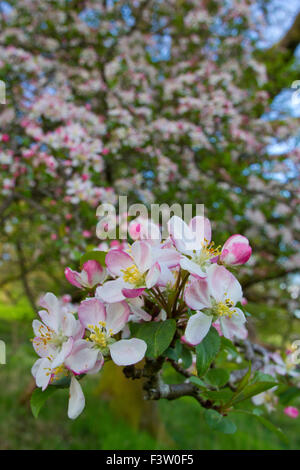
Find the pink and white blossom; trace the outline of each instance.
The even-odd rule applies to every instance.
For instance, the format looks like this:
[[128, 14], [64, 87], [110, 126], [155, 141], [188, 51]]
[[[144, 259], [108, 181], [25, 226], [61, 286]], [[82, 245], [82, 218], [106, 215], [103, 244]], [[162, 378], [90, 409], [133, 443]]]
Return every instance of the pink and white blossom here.
[[91, 289], [97, 285], [102, 284], [106, 278], [107, 274], [106, 269], [101, 266], [100, 263], [94, 260], [87, 260], [83, 265], [82, 271], [80, 273], [75, 271], [70, 268], [65, 268], [65, 275], [68, 281], [73, 285], [80, 288], [86, 288]]
[[191, 309], [197, 312], [189, 318], [185, 332], [185, 337], [188, 342], [194, 345], [199, 344], [207, 334], [213, 322], [218, 320], [222, 332], [225, 337], [231, 339], [234, 337], [245, 338], [245, 328], [244, 324], [246, 320], [242, 310], [236, 307], [236, 303], [241, 301], [242, 297], [242, 290], [240, 284], [232, 274], [225, 268], [216, 264], [212, 264], [207, 271], [207, 277], [204, 279], [195, 278], [190, 281], [185, 290], [185, 302]]

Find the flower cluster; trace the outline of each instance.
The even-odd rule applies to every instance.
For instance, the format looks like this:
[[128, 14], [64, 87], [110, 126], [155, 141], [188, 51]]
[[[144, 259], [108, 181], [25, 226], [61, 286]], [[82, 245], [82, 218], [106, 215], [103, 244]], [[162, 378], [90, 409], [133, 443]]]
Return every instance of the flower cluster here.
[[[105, 264], [91, 258], [83, 263], [81, 273], [66, 267], [65, 273], [67, 280], [86, 294], [78, 307], [68, 302], [61, 303], [52, 293], [48, 293], [39, 301], [43, 309], [39, 313], [40, 319], [33, 322], [34, 335], [33, 346], [39, 357], [32, 370], [37, 386], [44, 390], [50, 385], [58, 384], [66, 377], [70, 382], [70, 395], [68, 415], [73, 420], [83, 411], [85, 401], [79, 380], [84, 374], [94, 374], [100, 371], [106, 361], [111, 360], [119, 366], [129, 366], [137, 363], [143, 359], [149, 346], [145, 340], [133, 336], [130, 324], [139, 323], [163, 322], [169, 319], [175, 320], [176, 326], [169, 344], [177, 338], [191, 350], [203, 340], [212, 327], [228, 339], [247, 338], [246, 319], [240, 307], [243, 297], [241, 285], [229, 269], [246, 262], [252, 253], [248, 240], [241, 235], [232, 235], [222, 247], [216, 247], [211, 240], [211, 224], [207, 218], [200, 216], [194, 217], [188, 225], [177, 216], [173, 216], [168, 223], [169, 238], [161, 240], [160, 228], [153, 223], [145, 220], [132, 221], [129, 229], [134, 243], [118, 244], [110, 248], [105, 257]], [[103, 252], [93, 251], [93, 258], [102, 257]]]

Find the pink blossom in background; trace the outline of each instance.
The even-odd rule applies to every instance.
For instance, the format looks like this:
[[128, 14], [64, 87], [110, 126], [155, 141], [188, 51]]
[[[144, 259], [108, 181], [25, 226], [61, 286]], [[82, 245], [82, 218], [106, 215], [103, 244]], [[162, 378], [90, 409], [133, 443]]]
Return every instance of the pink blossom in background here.
[[295, 407], [291, 406], [289, 406], [284, 409], [284, 413], [291, 418], [295, 419], [298, 418], [299, 414], [299, 410]]

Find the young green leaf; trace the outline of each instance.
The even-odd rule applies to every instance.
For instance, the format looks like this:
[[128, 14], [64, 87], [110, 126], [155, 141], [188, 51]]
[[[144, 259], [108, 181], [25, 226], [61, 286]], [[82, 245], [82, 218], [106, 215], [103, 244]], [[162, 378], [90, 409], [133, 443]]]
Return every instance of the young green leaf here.
[[220, 337], [216, 329], [212, 327], [209, 332], [199, 345], [197, 345], [196, 350], [196, 365], [199, 378], [204, 375], [208, 369], [211, 363], [217, 355], [219, 351], [221, 342]]
[[49, 386], [44, 392], [40, 388], [36, 388], [33, 392], [30, 401], [31, 409], [34, 417], [37, 418], [41, 409], [44, 405], [47, 400], [58, 388], [53, 386]]
[[182, 360], [182, 365], [184, 369], [185, 369], [189, 368], [192, 364], [193, 359], [191, 351], [187, 348], [186, 347], [182, 347], [182, 350], [180, 356]]
[[173, 319], [169, 319], [162, 322], [150, 322], [139, 324], [134, 328], [134, 334], [137, 338], [142, 339], [147, 343], [147, 349], [146, 356], [149, 357], [155, 358], [159, 356], [167, 349], [171, 342], [174, 336], [176, 329], [176, 321]]
[[236, 425], [228, 418], [223, 416], [215, 410], [211, 409], [207, 409], [204, 413], [205, 420], [211, 429], [227, 434], [233, 434], [236, 430]]
[[107, 252], [96, 250], [85, 253], [81, 258], [80, 261], [80, 266], [82, 267], [84, 263], [90, 260], [94, 260], [98, 262], [101, 266], [105, 267], [105, 258], [107, 254]]
[[229, 376], [230, 376], [229, 372], [227, 370], [218, 368], [213, 368], [215, 369], [209, 369], [205, 376], [205, 380], [206, 380], [212, 385], [216, 387], [221, 387], [225, 385], [229, 380]]
[[278, 385], [278, 383], [276, 382], [259, 382], [252, 384], [248, 385], [237, 395], [236, 395], [232, 401], [232, 404], [236, 404], [240, 402], [248, 399], [256, 395], [265, 391]]
[[282, 429], [278, 428], [272, 423], [260, 414], [260, 410], [259, 410], [254, 409], [252, 413], [246, 410], [234, 410], [234, 412], [238, 412], [249, 415], [254, 417], [266, 428], [270, 431], [278, 436], [281, 441], [287, 445], [288, 445], [289, 442], [287, 438], [281, 430]]
[[207, 387], [206, 383], [198, 377], [194, 376], [193, 376], [189, 378], [189, 382], [190, 382], [201, 388], [202, 388], [206, 389]]

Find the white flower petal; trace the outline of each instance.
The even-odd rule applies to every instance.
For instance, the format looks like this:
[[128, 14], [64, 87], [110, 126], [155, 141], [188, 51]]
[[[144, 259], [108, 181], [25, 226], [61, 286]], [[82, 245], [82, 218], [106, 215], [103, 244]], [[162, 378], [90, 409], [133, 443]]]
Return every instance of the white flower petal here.
[[121, 366], [125, 366], [134, 364], [142, 360], [145, 354], [147, 348], [147, 344], [143, 340], [135, 338], [127, 340], [121, 340], [114, 343], [109, 347], [112, 359], [117, 365]]
[[76, 379], [74, 376], [71, 379], [70, 389], [69, 396], [68, 413], [68, 417], [71, 419], [75, 419], [80, 415], [83, 410], [85, 406], [85, 398], [80, 384]]
[[193, 345], [199, 344], [204, 338], [207, 334], [211, 326], [213, 316], [206, 315], [201, 312], [198, 312], [189, 318], [185, 332], [185, 337], [188, 342]]

